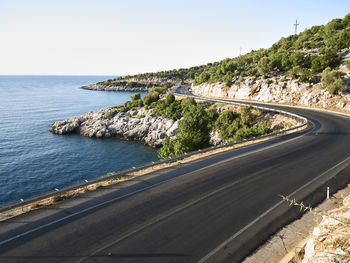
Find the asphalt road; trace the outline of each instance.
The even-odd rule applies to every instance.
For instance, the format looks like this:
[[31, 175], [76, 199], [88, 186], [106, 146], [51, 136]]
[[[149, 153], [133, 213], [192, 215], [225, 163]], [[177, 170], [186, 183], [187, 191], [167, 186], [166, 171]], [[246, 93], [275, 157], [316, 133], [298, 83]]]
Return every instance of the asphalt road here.
[[304, 194], [319, 183], [324, 178], [345, 167], [348, 163], [345, 159], [349, 156], [350, 132], [350, 119], [343, 116], [311, 110], [283, 107], [283, 109], [308, 117], [314, 124], [314, 128], [306, 132], [280, 137], [268, 142], [221, 154], [187, 165], [175, 170], [171, 169], [155, 176], [145, 176], [136, 181], [129, 182], [82, 196], [76, 199], [61, 202], [49, 208], [41, 209], [13, 219], [0, 224], [0, 262], [169, 262], [238, 262], [278, 227], [284, 223], [281, 216], [288, 209], [279, 196], [293, 193], [297, 196]]

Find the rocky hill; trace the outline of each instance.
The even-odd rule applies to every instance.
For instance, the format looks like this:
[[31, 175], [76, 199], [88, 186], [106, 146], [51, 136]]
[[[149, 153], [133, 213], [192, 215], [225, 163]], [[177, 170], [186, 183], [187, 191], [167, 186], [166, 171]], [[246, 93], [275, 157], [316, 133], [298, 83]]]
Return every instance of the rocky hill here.
[[[152, 86], [169, 88], [174, 85], [181, 84], [205, 85], [231, 87], [242, 83], [246, 85], [256, 80], [270, 84], [271, 80], [285, 86], [286, 80], [288, 88], [292, 88], [288, 81], [307, 87], [319, 86], [329, 91], [330, 95], [339, 94], [345, 91], [348, 84], [348, 75], [343, 75], [341, 66], [346, 67], [345, 60], [350, 46], [350, 13], [342, 19], [334, 19], [326, 25], [314, 26], [298, 34], [287, 37], [283, 37], [269, 48], [256, 50], [235, 58], [228, 58], [221, 61], [191, 68], [140, 74], [132, 76], [126, 76], [109, 80], [85, 87], [90, 89], [107, 90], [146, 90]], [[327, 76], [321, 78], [325, 70], [333, 77], [331, 82]], [[295, 98], [286, 98], [287, 101]], [[346, 66], [350, 67], [349, 62]], [[342, 85], [345, 84], [345, 90]]]
[[350, 71], [348, 62], [350, 61], [349, 49], [344, 49], [338, 53], [341, 58], [337, 72], [340, 72], [342, 76], [342, 90], [334, 94], [324, 87], [322, 82], [314, 83], [305, 83], [298, 79], [294, 79], [281, 74], [269, 77], [259, 77], [251, 76], [232, 80], [233, 84], [228, 86], [221, 82], [215, 83], [203, 83], [198, 85], [194, 85], [190, 88], [194, 94], [202, 96], [222, 98], [228, 98], [242, 100], [249, 100], [273, 103], [307, 106], [337, 110], [348, 112], [350, 111]]

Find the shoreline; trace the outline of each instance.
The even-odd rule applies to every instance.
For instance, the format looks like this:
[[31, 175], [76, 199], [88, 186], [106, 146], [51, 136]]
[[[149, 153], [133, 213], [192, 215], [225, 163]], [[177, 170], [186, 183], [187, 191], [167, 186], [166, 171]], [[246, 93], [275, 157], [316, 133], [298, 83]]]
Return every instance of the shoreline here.
[[[274, 132], [254, 138], [247, 139], [229, 144], [225, 144], [218, 146], [214, 146], [191, 153], [186, 154], [181, 157], [176, 157], [161, 161], [157, 161], [156, 166], [160, 164], [160, 169], [172, 167], [174, 164], [164, 166], [163, 163], [170, 162], [175, 162], [172, 160], [186, 159], [190, 156], [197, 156], [196, 158], [189, 160], [191, 161], [204, 158], [202, 154], [204, 153], [205, 157], [225, 151], [227, 151], [255, 143], [259, 143], [281, 135], [282, 134], [287, 134], [294, 132], [300, 131], [298, 127], [302, 126], [302, 130], [306, 129], [305, 123], [302, 125], [297, 120], [294, 124], [293, 128], [284, 128], [284, 130]], [[47, 206], [63, 199], [67, 199], [85, 192], [90, 188], [93, 190], [99, 188], [99, 187], [108, 185], [134, 178], [128, 175], [129, 172], [136, 172], [134, 171], [128, 171], [127, 173], [123, 173], [123, 178], [116, 177], [110, 178], [97, 177], [97, 183], [92, 182], [84, 184], [83, 188], [76, 186], [73, 192], [67, 194], [65, 193], [70, 191], [66, 189], [64, 194], [60, 193], [50, 195], [48, 198], [42, 197], [46, 200], [39, 200], [40, 198], [35, 199], [34, 204], [22, 204], [30, 207], [28, 211], [43, 206]], [[81, 121], [79, 119], [81, 116], [70, 118], [73, 121], [74, 125], [68, 123], [69, 132], [76, 132]], [[113, 108], [106, 108], [108, 109], [103, 109], [98, 112], [104, 116], [108, 113], [107, 111]], [[173, 121], [171, 127], [175, 128], [171, 130], [175, 136], [176, 128]], [[106, 175], [117, 175], [121, 173], [112, 172], [112, 173]], [[12, 217], [11, 212], [4, 218]], [[151, 172], [155, 169], [154, 165], [150, 165], [152, 168]], [[23, 207], [20, 203], [16, 205], [21, 207], [23, 211]], [[6, 208], [3, 208], [1, 213], [3, 214]], [[128, 118], [136, 114], [129, 114]], [[68, 125], [65, 121], [62, 121], [64, 125]], [[86, 114], [95, 114], [97, 113], [90, 112]], [[135, 168], [138, 172], [141, 169]], [[281, 114], [274, 113], [283, 117]], [[227, 102], [228, 105], [233, 103]], [[102, 116], [98, 116], [100, 121], [101, 117]], [[96, 135], [95, 131], [92, 135]], [[145, 175], [144, 171], [141, 175]], [[139, 119], [135, 118], [137, 122]], [[201, 151], [203, 153], [198, 155]], [[107, 182], [109, 181], [116, 181], [114, 182]], [[292, 116], [287, 117], [291, 118]]]
[[151, 165], [148, 165], [149, 167], [142, 169], [137, 168], [129, 170], [125, 172], [112, 172], [99, 177], [95, 181], [87, 182], [82, 186], [74, 186], [75, 189], [62, 190], [64, 193], [59, 192], [50, 194], [46, 197], [39, 197], [32, 201], [28, 199], [28, 203], [23, 202], [13, 206], [13, 208], [2, 208], [0, 211], [0, 222], [5, 221], [8, 219], [24, 214], [34, 210], [52, 205], [60, 201], [73, 198], [98, 189], [101, 187], [105, 187], [128, 181], [136, 178], [154, 173], [158, 173], [169, 168], [175, 169], [179, 166], [195, 161], [198, 161], [207, 157], [233, 150], [235, 150], [249, 146], [259, 144], [279, 137], [298, 132], [304, 132], [310, 128], [310, 124], [294, 130], [284, 131], [278, 134], [270, 134], [267, 136], [260, 136], [262, 137], [249, 140], [243, 140], [231, 145], [224, 145], [217, 148], [209, 147], [211, 148], [204, 149], [178, 157], [178, 160], [171, 160], [167, 159]]
[[132, 92], [147, 92], [149, 89], [146, 87], [137, 87], [131, 88], [133, 87], [117, 86], [106, 86], [95, 84], [91, 84], [89, 85], [88, 85], [80, 87], [82, 89], [90, 90], [103, 91], [113, 91]]

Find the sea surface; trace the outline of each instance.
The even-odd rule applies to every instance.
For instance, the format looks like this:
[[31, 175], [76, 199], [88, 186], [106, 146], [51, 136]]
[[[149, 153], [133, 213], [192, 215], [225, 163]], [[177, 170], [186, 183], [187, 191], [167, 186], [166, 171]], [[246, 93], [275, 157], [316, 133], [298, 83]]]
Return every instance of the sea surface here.
[[121, 104], [130, 99], [131, 92], [112, 92], [83, 90], [81, 86], [108, 79], [113, 76], [0, 76], [0, 206], [23, 199], [27, 199], [40, 194], [104, 175], [109, 172], [124, 170], [133, 166], [139, 166], [158, 159], [156, 150], [138, 142], [126, 141], [118, 138], [94, 139], [77, 135], [61, 135], [52, 134], [49, 130], [53, 122], [103, 108]]

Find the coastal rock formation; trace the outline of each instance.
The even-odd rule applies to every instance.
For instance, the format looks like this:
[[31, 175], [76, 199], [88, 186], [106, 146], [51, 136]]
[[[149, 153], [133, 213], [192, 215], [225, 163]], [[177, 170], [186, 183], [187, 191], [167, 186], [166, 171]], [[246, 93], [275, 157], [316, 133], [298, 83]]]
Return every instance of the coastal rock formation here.
[[122, 85], [106, 85], [94, 84], [90, 84], [92, 85], [83, 86], [82, 88], [84, 89], [102, 91], [119, 91], [138, 92], [144, 92], [148, 91], [148, 90], [147, 86], [130, 87]]
[[57, 134], [61, 134], [78, 133], [84, 136], [99, 138], [105, 138], [113, 136], [118, 136], [133, 140], [139, 140], [152, 147], [159, 147], [166, 135], [172, 138], [176, 136], [178, 128], [178, 121], [175, 121], [157, 116], [151, 112], [152, 110], [141, 109], [137, 110], [131, 110], [127, 112], [118, 112], [112, 108], [108, 108], [95, 112], [90, 112], [77, 117], [75, 117], [53, 123], [50, 131]]

